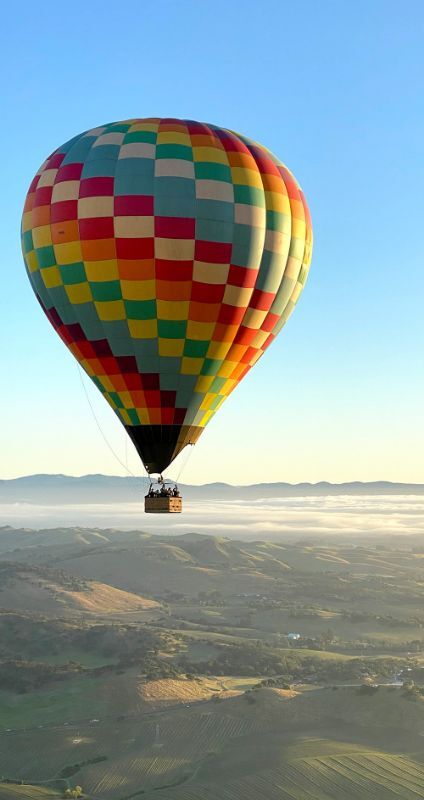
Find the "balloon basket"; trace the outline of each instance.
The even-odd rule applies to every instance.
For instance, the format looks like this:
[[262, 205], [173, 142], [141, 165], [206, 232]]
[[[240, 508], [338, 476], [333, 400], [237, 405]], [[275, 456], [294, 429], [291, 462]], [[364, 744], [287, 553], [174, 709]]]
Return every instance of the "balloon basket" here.
[[145, 513], [182, 513], [182, 499], [180, 496], [176, 497], [172, 496], [145, 496]]

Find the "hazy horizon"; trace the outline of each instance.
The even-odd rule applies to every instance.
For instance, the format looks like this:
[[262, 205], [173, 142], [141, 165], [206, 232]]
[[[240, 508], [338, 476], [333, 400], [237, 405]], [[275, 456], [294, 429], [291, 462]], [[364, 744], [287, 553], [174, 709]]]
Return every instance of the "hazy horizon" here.
[[[331, 481], [323, 478], [315, 481], [300, 480], [295, 482], [283, 479], [263, 480], [248, 483], [225, 481], [188, 481], [183, 479], [179, 480], [166, 474], [165, 479], [171, 481], [176, 481], [178, 485], [200, 487], [218, 484], [237, 488], [241, 488], [253, 486], [270, 485], [304, 486], [317, 486], [321, 484], [327, 484], [333, 487], [358, 484], [366, 486], [377, 484], [389, 484], [395, 486], [424, 486], [424, 480], [419, 482], [411, 481], [396, 481], [383, 477], [368, 481], [354, 478], [348, 481]], [[56, 477], [78, 479], [101, 477], [121, 480], [126, 478], [144, 481], [149, 480], [148, 474], [120, 474], [116, 471], [106, 472], [99, 472], [82, 472], [78, 473], [62, 472], [44, 472], [24, 473], [14, 476], [8, 476], [0, 478], [0, 482], [8, 482], [34, 478], [49, 477]]]

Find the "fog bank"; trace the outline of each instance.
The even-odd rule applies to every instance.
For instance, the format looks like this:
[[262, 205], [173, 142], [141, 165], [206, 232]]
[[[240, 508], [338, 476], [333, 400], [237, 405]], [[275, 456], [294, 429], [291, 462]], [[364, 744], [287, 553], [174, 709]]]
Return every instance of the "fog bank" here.
[[47, 505], [35, 505], [28, 503], [0, 504], [0, 525], [10, 525], [16, 527], [43, 528], [62, 526], [75, 526], [126, 529], [138, 529], [149, 532], [178, 534], [195, 531], [207, 534], [215, 534], [237, 538], [276, 538], [281, 536], [354, 535], [391, 535], [424, 533], [424, 496], [366, 496], [358, 497], [343, 495], [339, 496], [282, 498], [245, 501], [194, 501], [184, 503], [184, 512], [180, 515], [144, 515], [142, 503], [121, 504]]

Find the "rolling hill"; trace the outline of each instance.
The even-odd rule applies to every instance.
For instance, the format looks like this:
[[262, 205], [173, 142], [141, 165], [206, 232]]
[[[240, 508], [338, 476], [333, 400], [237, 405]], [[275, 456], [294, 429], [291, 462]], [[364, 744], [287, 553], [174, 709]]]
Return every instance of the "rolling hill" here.
[[160, 604], [156, 601], [114, 587], [100, 582], [73, 577], [58, 570], [10, 562], [0, 562], [0, 610], [29, 611], [48, 616], [58, 617], [81, 616], [82, 613], [90, 615], [109, 615], [122, 613], [154, 611], [160, 608]]
[[[224, 800], [416, 800], [423, 796], [424, 774], [421, 738], [424, 728], [422, 574], [424, 546], [423, 535], [372, 540], [343, 538], [245, 541], [196, 533], [170, 535], [76, 527], [36, 530], [6, 527], [0, 533], [0, 775], [16, 782], [0, 785], [0, 796], [41, 800], [43, 789], [37, 781], [53, 788], [64, 773], [97, 800]], [[299, 641], [291, 641], [287, 632], [298, 631]], [[28, 781], [24, 791], [16, 781]]]
[[[194, 534], [166, 536], [144, 534], [138, 531], [122, 531], [74, 528], [35, 531], [9, 528], [0, 532], [0, 553], [3, 560], [33, 567], [45, 566], [82, 579], [110, 585], [127, 592], [159, 598], [170, 592], [180, 592], [194, 596], [201, 592], [217, 591], [225, 594], [267, 594], [283, 582], [287, 592], [303, 586], [306, 593], [316, 591], [306, 576], [313, 575], [320, 591], [329, 594], [345, 593], [352, 582], [358, 584], [368, 575], [371, 582], [377, 578], [397, 573], [414, 576], [421, 568], [424, 549], [424, 536], [414, 536], [400, 546], [397, 540], [385, 545], [375, 543], [359, 546], [354, 543], [315, 544], [308, 541], [276, 544], [264, 541], [243, 542], [232, 539]], [[72, 596], [74, 605], [86, 600], [81, 594]], [[403, 582], [398, 578], [399, 587]]]

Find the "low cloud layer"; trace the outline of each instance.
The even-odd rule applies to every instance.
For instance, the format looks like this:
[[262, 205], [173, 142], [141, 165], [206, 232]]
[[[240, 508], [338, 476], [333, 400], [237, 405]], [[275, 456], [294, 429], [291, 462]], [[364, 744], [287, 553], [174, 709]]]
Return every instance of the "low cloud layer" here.
[[10, 525], [16, 527], [45, 528], [61, 526], [74, 526], [127, 529], [139, 529], [150, 532], [177, 534], [196, 531], [207, 534], [217, 534], [237, 537], [276, 538], [282, 535], [308, 536], [349, 534], [358, 535], [380, 534], [384, 535], [424, 533], [424, 496], [329, 496], [325, 497], [283, 498], [247, 501], [186, 502], [183, 515], [145, 515], [141, 504], [107, 504], [48, 506], [21, 503], [0, 505], [0, 525]]

